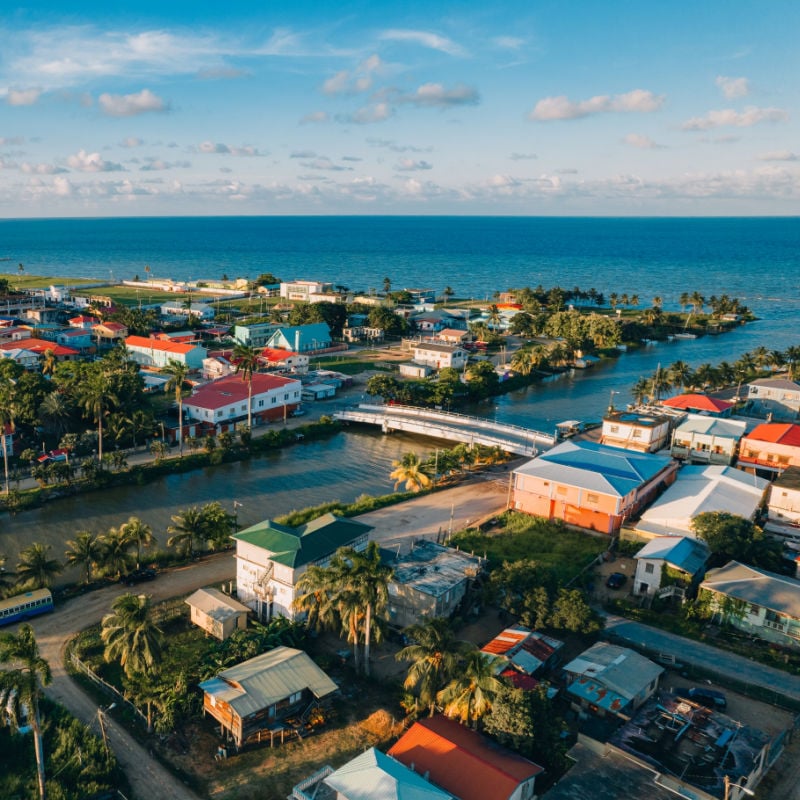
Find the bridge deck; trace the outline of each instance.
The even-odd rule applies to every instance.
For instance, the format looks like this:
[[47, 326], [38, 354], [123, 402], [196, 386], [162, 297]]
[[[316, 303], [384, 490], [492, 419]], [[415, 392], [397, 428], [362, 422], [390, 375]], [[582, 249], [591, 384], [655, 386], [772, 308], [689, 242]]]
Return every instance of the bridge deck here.
[[554, 445], [556, 441], [554, 436], [519, 426], [500, 423], [485, 419], [461, 414], [407, 406], [359, 404], [353, 407], [335, 412], [333, 416], [338, 420], [380, 425], [385, 433], [396, 430], [473, 444], [479, 444], [492, 447], [497, 446], [504, 450], [518, 455], [535, 456]]

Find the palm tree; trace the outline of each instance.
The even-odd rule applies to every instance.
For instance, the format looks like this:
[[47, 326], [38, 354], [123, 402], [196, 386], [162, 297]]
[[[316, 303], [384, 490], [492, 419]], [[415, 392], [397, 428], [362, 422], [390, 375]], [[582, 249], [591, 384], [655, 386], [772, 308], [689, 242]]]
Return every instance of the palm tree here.
[[20, 626], [17, 634], [7, 633], [0, 635], [0, 664], [17, 664], [15, 668], [0, 672], [0, 697], [4, 698], [3, 706], [11, 705], [13, 715], [18, 721], [22, 714], [23, 708], [27, 710], [30, 724], [33, 732], [38, 778], [39, 795], [42, 800], [46, 797], [44, 749], [39, 708], [39, 701], [42, 687], [49, 685], [52, 679], [51, 672], [48, 662], [40, 656], [32, 627], [27, 623]]
[[117, 403], [118, 399], [113, 392], [107, 376], [101, 372], [96, 372], [81, 384], [79, 397], [80, 405], [93, 416], [98, 426], [98, 459], [102, 464], [103, 428], [103, 419], [108, 409], [109, 405]]
[[17, 401], [14, 390], [16, 381], [7, 378], [0, 383], [0, 447], [3, 453], [5, 495], [9, 494], [8, 450], [6, 444], [6, 438], [7, 432], [13, 436], [15, 429], [15, 419], [17, 415]]
[[252, 386], [253, 374], [257, 371], [259, 364], [259, 350], [250, 347], [243, 342], [237, 340], [233, 351], [232, 358], [236, 365], [235, 371], [237, 375], [241, 373], [242, 379], [246, 381], [248, 385], [248, 410], [247, 425], [252, 431]]
[[117, 528], [111, 527], [100, 539], [105, 549], [103, 556], [103, 567], [106, 572], [115, 576], [119, 579], [130, 567], [130, 554], [134, 543], [124, 525]]
[[631, 389], [631, 393], [637, 405], [642, 405], [648, 398], [650, 391], [650, 382], [647, 378], [641, 377]]
[[338, 578], [330, 568], [316, 565], [311, 565], [300, 577], [295, 585], [296, 597], [293, 604], [295, 609], [305, 615], [306, 625], [311, 629], [317, 631], [334, 629], [338, 624], [338, 617], [335, 600]]
[[7, 558], [4, 554], [0, 554], [0, 590], [8, 588], [13, 585], [13, 581], [14, 573], [6, 572], [5, 565]]
[[174, 524], [169, 526], [166, 531], [171, 534], [167, 542], [168, 547], [175, 547], [186, 557], [191, 559], [194, 553], [194, 541], [201, 543], [205, 541], [206, 522], [204, 513], [198, 506], [192, 506], [171, 517]]
[[183, 400], [182, 389], [188, 375], [189, 369], [186, 363], [170, 359], [165, 367], [161, 371], [170, 376], [165, 388], [168, 391], [174, 388], [175, 396], [175, 400], [178, 406], [179, 414], [179, 456], [182, 457], [183, 449]]
[[131, 431], [133, 447], [136, 448], [137, 434], [141, 432], [149, 435], [155, 428], [155, 422], [152, 416], [143, 410], [137, 409], [131, 414]]
[[478, 650], [474, 650], [468, 654], [463, 667], [450, 682], [437, 695], [437, 702], [444, 707], [444, 713], [449, 717], [458, 717], [462, 723], [477, 723], [480, 718], [491, 709], [493, 699], [501, 691], [503, 684], [495, 675], [495, 658]]
[[78, 531], [75, 539], [66, 541], [68, 548], [65, 553], [67, 565], [84, 568], [86, 575], [86, 585], [91, 584], [92, 571], [98, 564], [103, 562], [105, 550], [103, 542], [93, 533], [86, 530]]
[[396, 654], [396, 660], [411, 662], [404, 684], [404, 688], [415, 692], [420, 705], [429, 709], [429, 714], [433, 716], [435, 709], [436, 693], [453, 679], [461, 658], [466, 654], [470, 644], [456, 639], [450, 621], [444, 618], [434, 618], [427, 622], [411, 626], [406, 632], [408, 636], [414, 643], [405, 647]]
[[48, 348], [40, 357], [41, 371], [44, 376], [51, 377], [53, 374], [57, 365], [57, 361], [53, 348]]
[[789, 376], [790, 380], [794, 380], [796, 376], [796, 371], [798, 363], [800, 363], [800, 346], [790, 346], [783, 353], [786, 363], [789, 369]]
[[121, 527], [129, 541], [136, 546], [136, 568], [140, 570], [141, 551], [142, 547], [149, 547], [156, 543], [156, 539], [150, 526], [137, 517], [131, 516]]
[[28, 584], [37, 589], [51, 586], [54, 579], [63, 569], [61, 564], [58, 560], [49, 558], [49, 552], [52, 548], [49, 544], [34, 543], [20, 552], [20, 560], [16, 566], [17, 584], [23, 585]]
[[667, 372], [669, 381], [673, 386], [678, 387], [684, 392], [686, 385], [689, 385], [692, 379], [692, 371], [690, 366], [684, 361], [678, 360], [669, 367]]
[[163, 645], [163, 633], [153, 620], [149, 596], [144, 595], [123, 594], [112, 603], [112, 611], [102, 618], [101, 639], [105, 646], [104, 657], [107, 662], [118, 661], [128, 677], [138, 674], [151, 675], [156, 672]]
[[58, 391], [54, 391], [46, 395], [40, 404], [38, 414], [40, 421], [51, 431], [59, 438], [65, 433], [68, 428], [71, 414], [71, 408], [63, 393]]
[[402, 459], [393, 461], [392, 465], [394, 468], [389, 477], [395, 481], [395, 492], [403, 482], [407, 491], [411, 491], [418, 492], [422, 489], [427, 488], [431, 485], [431, 478], [424, 473], [422, 465], [417, 454], [409, 452], [403, 455]]

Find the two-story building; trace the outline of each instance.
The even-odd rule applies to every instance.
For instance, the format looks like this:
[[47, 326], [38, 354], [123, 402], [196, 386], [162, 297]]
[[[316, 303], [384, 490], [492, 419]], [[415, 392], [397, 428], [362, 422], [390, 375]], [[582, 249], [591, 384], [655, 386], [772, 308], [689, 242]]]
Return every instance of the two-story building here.
[[166, 367], [173, 360], [183, 364], [190, 370], [200, 370], [207, 355], [206, 348], [198, 344], [180, 343], [133, 335], [127, 337], [124, 341], [131, 360], [144, 366], [160, 368]]
[[739, 468], [754, 474], [760, 474], [770, 478], [775, 477], [789, 466], [800, 466], [800, 425], [788, 423], [763, 423], [741, 438], [737, 464]]
[[618, 532], [625, 519], [637, 513], [649, 503], [657, 493], [674, 481], [678, 464], [670, 457], [613, 448], [587, 441], [569, 440], [558, 445], [543, 455], [528, 462], [512, 472], [511, 507], [516, 510], [550, 519], [561, 519], [570, 524], [610, 534]]
[[352, 519], [336, 516], [329, 513], [298, 527], [291, 527], [266, 520], [233, 535], [236, 545], [236, 578], [238, 599], [253, 610], [260, 620], [268, 620], [277, 615], [293, 619], [297, 616], [294, 607], [296, 583], [311, 565], [326, 566], [339, 547], [351, 547], [357, 550], [365, 550], [372, 527]]
[[670, 592], [683, 598], [687, 589], [698, 582], [703, 575], [709, 552], [707, 545], [701, 540], [684, 536], [661, 536], [651, 540], [635, 554], [636, 566], [633, 590], [634, 594], [652, 596], [656, 595], [662, 587], [674, 587], [678, 591]]
[[753, 414], [777, 421], [793, 421], [797, 419], [800, 411], [800, 384], [787, 378], [764, 378], [751, 381], [748, 385], [747, 399], [749, 412]]
[[660, 401], [660, 405], [668, 409], [676, 410], [716, 417], [730, 417], [735, 403], [699, 393], [686, 393]]
[[466, 365], [469, 357], [468, 351], [457, 345], [424, 342], [420, 342], [413, 349], [413, 359], [415, 363], [432, 367], [436, 369], [450, 368], [461, 369]]
[[261, 348], [265, 346], [270, 338], [279, 327], [277, 324], [269, 322], [260, 322], [243, 325], [238, 324], [234, 326], [233, 333], [234, 338], [239, 342], [251, 348]]
[[764, 531], [771, 536], [779, 538], [794, 549], [800, 550], [800, 467], [791, 466], [775, 479], [770, 488], [768, 496], [768, 518], [764, 525]]
[[294, 281], [281, 283], [279, 293], [280, 297], [293, 301], [310, 302], [314, 302], [314, 295], [328, 295], [332, 292], [333, 284], [328, 282], [304, 280], [296, 280]]
[[279, 349], [290, 350], [297, 353], [306, 354], [325, 350], [331, 347], [332, 341], [329, 325], [322, 323], [313, 323], [290, 327], [280, 327], [273, 331], [266, 343], [266, 347]]
[[664, 448], [669, 440], [672, 418], [666, 415], [633, 410], [635, 411], [613, 411], [605, 415], [603, 419], [600, 443], [606, 445], [641, 452], [654, 453]]
[[692, 414], [679, 424], [672, 436], [671, 453], [674, 458], [692, 463], [719, 465], [729, 465], [734, 463], [738, 452], [739, 442], [747, 429], [744, 421]]

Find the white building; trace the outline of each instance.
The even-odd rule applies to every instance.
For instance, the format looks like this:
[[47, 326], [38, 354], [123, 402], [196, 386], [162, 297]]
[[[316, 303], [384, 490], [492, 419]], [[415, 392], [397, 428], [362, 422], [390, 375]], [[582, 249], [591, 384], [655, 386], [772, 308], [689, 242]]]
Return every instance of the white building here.
[[793, 421], [797, 418], [800, 411], [800, 383], [784, 378], [766, 378], [752, 381], [748, 386], [748, 403], [750, 411], [764, 416], [771, 415], [771, 419], [778, 421]]
[[602, 430], [600, 442], [605, 445], [643, 452], [655, 453], [663, 448], [668, 442], [671, 425], [671, 419], [663, 414], [634, 411], [613, 411], [603, 418]]
[[717, 465], [730, 465], [735, 461], [740, 440], [746, 429], [746, 423], [743, 421], [691, 414], [673, 431], [671, 451], [673, 457], [695, 463], [705, 463]]
[[438, 369], [449, 368], [462, 369], [467, 363], [470, 354], [464, 348], [455, 345], [420, 342], [414, 346], [414, 355], [413, 359], [416, 363], [428, 365]]
[[800, 549], [800, 467], [791, 466], [776, 478], [770, 488], [768, 498], [768, 519], [764, 526], [764, 531], [772, 536], [782, 538], [792, 549]]
[[140, 365], [161, 368], [166, 366], [173, 360], [184, 364], [191, 370], [200, 370], [207, 353], [206, 348], [198, 344], [180, 343], [139, 336], [128, 336], [125, 340], [125, 345], [131, 359]]
[[171, 302], [160, 305], [160, 312], [163, 316], [170, 317], [180, 317], [187, 318], [191, 317], [205, 321], [213, 320], [215, 315], [215, 310], [213, 306], [208, 304], [203, 303], [191, 302], [189, 306], [185, 307], [182, 302]]
[[282, 282], [280, 285], [280, 297], [295, 301], [314, 302], [313, 295], [322, 294], [329, 294], [332, 289], [332, 283], [324, 282], [302, 280], [290, 282]]
[[633, 592], [639, 595], [655, 595], [661, 587], [666, 573], [668, 578], [670, 570], [674, 571], [677, 580], [673, 582], [683, 591], [702, 573], [709, 555], [708, 546], [701, 540], [680, 536], [667, 536], [653, 538], [635, 555], [636, 563]]

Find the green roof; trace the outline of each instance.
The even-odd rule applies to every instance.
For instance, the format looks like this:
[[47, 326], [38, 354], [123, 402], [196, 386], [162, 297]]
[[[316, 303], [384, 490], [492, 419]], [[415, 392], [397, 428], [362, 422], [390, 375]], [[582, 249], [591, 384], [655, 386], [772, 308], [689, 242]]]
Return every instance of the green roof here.
[[355, 540], [371, 531], [373, 527], [349, 518], [338, 517], [331, 513], [327, 513], [297, 528], [282, 525], [268, 519], [235, 534], [232, 538], [267, 550], [271, 555], [272, 561], [290, 567], [295, 568], [321, 560], [333, 554], [338, 548], [350, 545]]

